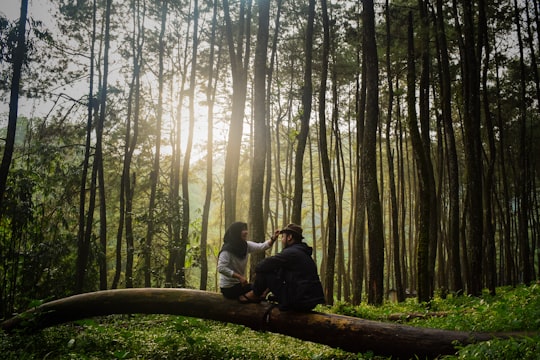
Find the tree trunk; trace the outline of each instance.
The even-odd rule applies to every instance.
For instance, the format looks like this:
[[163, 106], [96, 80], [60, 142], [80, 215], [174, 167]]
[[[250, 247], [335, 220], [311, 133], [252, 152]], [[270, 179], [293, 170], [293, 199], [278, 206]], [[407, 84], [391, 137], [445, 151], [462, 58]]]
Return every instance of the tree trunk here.
[[393, 74], [391, 65], [390, 52], [391, 43], [390, 24], [391, 19], [389, 5], [389, 0], [386, 0], [386, 39], [387, 43], [386, 52], [386, 63], [388, 83], [388, 102], [387, 111], [386, 134], [386, 147], [388, 166], [388, 171], [391, 205], [391, 218], [390, 222], [391, 230], [391, 240], [393, 255], [393, 260], [395, 280], [395, 289], [397, 293], [397, 300], [400, 302], [405, 300], [405, 291], [403, 286], [401, 270], [401, 258], [399, 230], [399, 219], [397, 195], [395, 182], [394, 159], [394, 152], [391, 146], [391, 141], [390, 130], [392, 122], [394, 94], [392, 80], [393, 82]]
[[501, 216], [501, 225], [502, 229], [501, 234], [501, 258], [502, 268], [500, 272], [501, 281], [499, 282], [503, 285], [515, 285], [514, 279], [512, 275], [512, 271], [514, 265], [511, 248], [511, 209], [511, 200], [508, 179], [505, 150], [506, 148], [506, 128], [504, 125], [501, 102], [501, 89], [499, 73], [500, 73], [498, 60], [499, 56], [495, 53], [495, 63], [497, 103], [497, 124], [499, 128], [499, 144], [500, 154], [498, 164], [502, 190], [502, 199], [500, 208]]
[[198, 38], [198, 32], [199, 10], [198, 0], [194, 0], [193, 5], [193, 27], [192, 50], [189, 96], [189, 124], [188, 135], [182, 172], [182, 209], [181, 236], [178, 251], [178, 257], [173, 264], [175, 277], [172, 286], [186, 287], [185, 268], [185, 263], [187, 247], [189, 240], [190, 209], [189, 184], [189, 170], [191, 159], [191, 154], [193, 146], [193, 142], [195, 118], [195, 96], [196, 78], [197, 64]]
[[[357, 305], [361, 304], [364, 278], [365, 256], [365, 200], [362, 159], [365, 115], [366, 99], [366, 71], [365, 51], [362, 51], [362, 64], [360, 64], [360, 49], [357, 49], [357, 61], [358, 65], [361, 69], [361, 74], [357, 74], [356, 79], [356, 92], [355, 96], [356, 102], [356, 123], [357, 127], [356, 136], [356, 178], [354, 220], [354, 234], [352, 250], [352, 279], [353, 283], [352, 294], [352, 304]], [[363, 48], [365, 48], [365, 36], [362, 35]], [[358, 26], [360, 26], [360, 20]]]
[[475, 296], [481, 295], [483, 271], [482, 267], [483, 255], [483, 219], [481, 142], [480, 131], [480, 82], [478, 61], [481, 57], [481, 48], [475, 41], [473, 22], [473, 6], [469, 0], [462, 0], [464, 25], [463, 29], [464, 35], [463, 62], [464, 114], [463, 122], [464, 128], [464, 148], [466, 164], [466, 179], [469, 202], [469, 221], [467, 235], [467, 241], [469, 241], [470, 260], [469, 293]]
[[417, 167], [418, 185], [418, 194], [417, 205], [418, 209], [417, 224], [417, 233], [418, 238], [417, 245], [418, 253], [416, 258], [417, 262], [417, 288], [419, 301], [429, 301], [432, 289], [429, 261], [430, 233], [430, 205], [428, 185], [428, 172], [426, 168], [427, 163], [425, 150], [418, 127], [415, 93], [416, 93], [416, 80], [414, 43], [413, 30], [413, 19], [412, 12], [409, 12], [408, 39], [407, 91], [408, 124], [416, 167]]
[[[208, 78], [206, 94], [206, 99], [208, 106], [208, 128], [206, 150], [206, 190], [205, 197], [201, 219], [201, 235], [200, 246], [201, 268], [200, 289], [205, 291], [207, 287], [208, 269], [207, 248], [208, 228], [211, 200], [212, 202], [213, 174], [213, 132], [214, 114], [215, 92], [216, 87], [213, 83], [218, 77], [217, 72], [214, 77], [214, 65], [217, 19], [217, 4], [218, 0], [214, 0], [212, 6], [212, 17], [208, 66]], [[215, 69], [219, 69], [218, 65]]]
[[96, 31], [96, 1], [94, 0], [93, 4], [92, 19], [92, 32], [90, 48], [89, 83], [89, 98], [87, 108], [88, 113], [87, 118], [86, 130], [85, 151], [82, 168], [81, 181], [79, 196], [79, 219], [77, 239], [77, 250], [75, 282], [75, 293], [82, 292], [84, 284], [87, 263], [88, 261], [90, 246], [86, 239], [85, 212], [87, 178], [88, 174], [91, 148], [91, 141], [93, 124], [94, 108], [94, 89], [95, 53]]
[[[0, 221], [5, 224], [9, 224], [9, 220], [3, 220], [5, 210], [4, 199], [8, 176], [12, 161], [14, 148], [15, 144], [21, 76], [21, 72], [26, 55], [26, 27], [28, 8], [28, 0], [23, 0], [21, 3], [19, 23], [17, 31], [17, 43], [15, 51], [13, 55], [13, 74], [11, 80], [11, 88], [7, 132], [3, 149], [3, 154], [0, 169]], [[15, 256], [16, 251], [20, 251], [15, 243], [13, 234], [9, 245], [4, 243], [4, 237], [9, 236], [4, 235], [2, 240], [2, 249], [0, 249], [2, 260], [0, 266], [3, 274], [0, 286], [0, 317], [12, 312], [15, 302], [17, 270], [20, 265]], [[13, 277], [7, 275], [8, 269], [12, 268], [11, 274]], [[3, 248], [9, 248], [6, 252]], [[12, 286], [7, 286], [9, 282]]]
[[[254, 65], [254, 114], [253, 127], [254, 133], [253, 141], [255, 145], [253, 149], [253, 159], [251, 173], [250, 196], [249, 205], [250, 231], [252, 239], [257, 242], [262, 242], [266, 239], [265, 230], [264, 205], [263, 207], [266, 162], [267, 156], [267, 146], [266, 106], [265, 102], [266, 98], [266, 83], [267, 53], [269, 34], [269, 24], [270, 0], [258, 0], [259, 20]], [[254, 269], [257, 263], [264, 257], [264, 253], [259, 253], [251, 255], [251, 274], [254, 274]]]
[[[137, 19], [138, 29], [137, 43], [135, 44], [137, 56], [134, 60], [135, 76], [134, 114], [133, 119], [133, 134], [131, 141], [129, 152], [129, 162], [131, 163], [138, 141], [139, 127], [139, 118], [141, 110], [140, 101], [141, 103], [141, 86], [140, 82], [143, 65], [143, 45], [145, 37], [144, 24], [143, 22], [144, 16], [141, 14], [145, 12], [144, 5], [142, 10], [138, 2], [135, 9]], [[136, 183], [136, 173], [129, 170], [130, 175], [126, 182], [126, 260], [125, 279], [127, 288], [133, 287], [133, 269], [135, 249], [134, 239], [133, 218], [133, 205], [134, 191]]]
[[365, 0], [364, 5], [364, 28], [367, 78], [366, 119], [364, 132], [362, 162], [364, 177], [364, 190], [367, 207], [369, 254], [369, 277], [368, 300], [369, 304], [382, 304], [384, 291], [383, 286], [384, 254], [384, 246], [382, 214], [377, 177], [377, 169], [376, 140], [379, 111], [378, 96], [378, 60], [375, 33], [375, 16], [373, 0]]
[[302, 214], [303, 186], [303, 161], [309, 130], [309, 125], [311, 112], [312, 98], [312, 65], [314, 27], [315, 9], [315, 0], [309, 0], [309, 6], [305, 42], [305, 59], [304, 79], [302, 95], [302, 103], [303, 111], [301, 119], [301, 125], [299, 133], [297, 136], [297, 146], [295, 155], [294, 170], [294, 186], [293, 205], [291, 217], [291, 221], [301, 225]]
[[483, 107], [488, 146], [489, 151], [486, 151], [487, 170], [484, 182], [484, 192], [483, 196], [484, 202], [484, 235], [486, 250], [485, 264], [486, 285], [492, 295], [495, 295], [497, 283], [495, 236], [493, 221], [493, 203], [494, 179], [496, 156], [495, 136], [489, 97], [488, 78], [488, 73], [490, 62], [490, 42], [488, 36], [488, 28], [486, 14], [486, 3], [482, 0], [479, 4], [479, 9], [480, 13], [479, 20], [479, 42], [485, 47], [485, 56], [482, 71], [482, 105]]
[[161, 6], [161, 27], [159, 39], [159, 53], [158, 96], [155, 133], [155, 151], [152, 170], [150, 176], [150, 195], [148, 211], [147, 230], [143, 252], [144, 256], [144, 282], [146, 287], [151, 287], [151, 261], [152, 245], [155, 228], [154, 220], [156, 204], [156, 194], [159, 181], [161, 148], [161, 132], [163, 104], [164, 69], [165, 33], [167, 17], [168, 0], [163, 0]]
[[[236, 220], [236, 200], [238, 181], [238, 176], [242, 138], [247, 86], [247, 76], [250, 54], [251, 0], [247, 0], [248, 6], [246, 11], [246, 0], [240, 0], [240, 17], [237, 25], [238, 33], [236, 46], [239, 50], [235, 50], [235, 44], [233, 34], [233, 26], [230, 15], [228, 0], [223, 0], [223, 9], [226, 26], [226, 36], [229, 49], [233, 86], [232, 106], [226, 153], [224, 181], [225, 225], [227, 227]], [[245, 45], [245, 55], [242, 54], [242, 50]]]
[[319, 148], [324, 181], [326, 192], [328, 211], [327, 223], [328, 229], [328, 236], [325, 275], [324, 288], [325, 296], [327, 304], [332, 305], [334, 296], [334, 280], [336, 256], [336, 231], [337, 233], [336, 220], [337, 213], [336, 204], [336, 196], [331, 174], [330, 162], [328, 152], [325, 114], [326, 108], [326, 97], [328, 70], [330, 47], [330, 37], [329, 20], [326, 3], [326, 0], [321, 0], [322, 18], [323, 22], [324, 36], [322, 56], [321, 82], [319, 92]]
[[431, 159], [430, 120], [429, 88], [430, 76], [430, 35], [429, 18], [427, 6], [427, 1], [419, 0], [420, 17], [421, 27], [420, 35], [421, 43], [421, 72], [419, 88], [419, 106], [422, 144], [425, 154], [423, 167], [426, 171], [423, 175], [425, 183], [426, 197], [428, 201], [429, 215], [427, 219], [429, 228], [427, 270], [428, 278], [426, 298], [432, 298], [434, 290], [434, 281], [436, 254], [438, 234], [438, 214], [437, 197], [433, 166]]
[[511, 336], [531, 336], [526, 333], [486, 333], [419, 328], [404, 325], [372, 321], [352, 317], [314, 312], [283, 312], [265, 302], [258, 304], [239, 305], [237, 301], [224, 299], [222, 295], [198, 290], [177, 289], [139, 288], [110, 290], [81, 294], [45, 303], [24, 313], [0, 323], [0, 328], [7, 332], [22, 328], [37, 330], [63, 323], [92, 317], [113, 314], [167, 314], [194, 317], [244, 325], [252, 329], [283, 334], [304, 340], [324, 344], [350, 352], [357, 353], [371, 351], [378, 355], [406, 358], [433, 358], [443, 355], [456, 354], [456, 344], [461, 346], [495, 338], [507, 338]]
[[336, 54], [335, 43], [335, 38], [332, 37], [331, 48], [333, 60], [331, 68], [332, 80], [332, 129], [335, 142], [335, 176], [337, 185], [336, 188], [336, 213], [337, 223], [336, 227], [337, 245], [337, 265], [336, 269], [338, 273], [338, 299], [341, 300], [341, 290], [343, 290], [343, 297], [345, 301], [350, 302], [350, 277], [345, 265], [345, 249], [343, 232], [345, 232], [343, 209], [347, 207], [344, 203], [346, 176], [346, 168], [344, 156], [343, 145], [339, 122], [340, 114], [338, 85], [338, 71], [335, 58]]
[[28, 0], [22, 0], [17, 35], [17, 44], [13, 58], [13, 74], [11, 83], [11, 87], [7, 133], [3, 153], [2, 161], [0, 167], [0, 215], [2, 214], [3, 204], [3, 200], [7, 182], [8, 175], [13, 155], [15, 140], [18, 111], [19, 94], [20, 90], [21, 71], [26, 55], [26, 27], [28, 7]]
[[[132, 277], [131, 266], [133, 259], [133, 242], [128, 240], [133, 237], [132, 226], [132, 196], [131, 192], [132, 188], [130, 176], [131, 172], [131, 165], [135, 148], [137, 142], [138, 126], [137, 116], [138, 116], [137, 98], [139, 93], [141, 62], [140, 60], [142, 51], [141, 40], [143, 34], [141, 24], [141, 16], [139, 3], [133, 0], [130, 4], [130, 8], [132, 12], [134, 26], [131, 43], [131, 49], [133, 52], [133, 72], [127, 100], [126, 129], [125, 134], [124, 157], [120, 186], [119, 201], [119, 214], [117, 235], [116, 258], [116, 267], [115, 274], [111, 288], [116, 289], [119, 284], [122, 271], [122, 242], [125, 226], [126, 246], [126, 256], [125, 287], [133, 287], [130, 278]], [[130, 264], [130, 271], [128, 275], [128, 264]]]
[[[173, 157], [171, 169], [171, 209], [172, 215], [176, 220], [170, 225], [172, 234], [170, 239], [169, 252], [165, 276], [165, 284], [169, 287], [176, 287], [178, 282], [178, 275], [177, 270], [179, 261], [181, 244], [183, 237], [184, 220], [182, 215], [183, 205], [183, 200], [180, 195], [180, 185], [184, 175], [180, 170], [182, 161], [182, 114], [184, 99], [190, 90], [185, 90], [187, 79], [188, 81], [188, 53], [190, 36], [185, 36], [184, 48], [182, 49], [183, 55], [183, 59], [180, 72], [181, 76], [178, 93], [178, 101], [176, 117], [176, 136], [173, 148]], [[186, 28], [189, 29], [191, 25], [191, 17], [188, 17]]]
[[523, 41], [521, 33], [520, 14], [518, 7], [517, 0], [514, 0], [515, 19], [517, 30], [517, 37], [519, 46], [520, 62], [520, 82], [519, 137], [519, 162], [516, 188], [518, 207], [517, 211], [518, 223], [518, 240], [520, 259], [520, 267], [523, 278], [522, 280], [524, 284], [529, 284], [532, 278], [532, 267], [530, 261], [529, 230], [528, 226], [529, 204], [529, 188], [528, 183], [529, 179], [529, 147], [526, 132], [526, 124], [527, 120], [526, 105], [526, 73], [524, 59], [524, 50]]
[[100, 110], [99, 119], [96, 125], [96, 149], [94, 166], [97, 166], [99, 202], [99, 235], [100, 243], [98, 256], [100, 287], [101, 291], [107, 289], [107, 260], [106, 256], [107, 244], [107, 222], [103, 159], [103, 134], [107, 108], [106, 104], [107, 102], [109, 63], [110, 35], [110, 27], [112, 0], [107, 0], [106, 5], [105, 22], [103, 70], [102, 91], [101, 89]]
[[[283, 6], [283, 0], [278, 0], [277, 4], [273, 38], [271, 46], [271, 50], [270, 63], [267, 70], [267, 79], [266, 104], [267, 108], [266, 112], [267, 116], [267, 157], [266, 164], [267, 168], [266, 173], [266, 180], [264, 212], [264, 218], [267, 223], [270, 219], [270, 229], [274, 229], [277, 228], [277, 213], [273, 214], [270, 208], [271, 203], [275, 202], [277, 207], [278, 203], [279, 202], [270, 200], [272, 192], [273, 182], [273, 171], [274, 166], [272, 160], [273, 159], [272, 155], [272, 130], [275, 129], [276, 134], [279, 134], [279, 128], [273, 126], [273, 122], [267, 114], [271, 114], [271, 108], [273, 92], [272, 92], [274, 72], [276, 68], [276, 62], [278, 51], [277, 49], [280, 38], [282, 10]], [[281, 111], [277, 114], [281, 115]]]
[[449, 249], [448, 248], [451, 266], [451, 290], [457, 293], [461, 293], [463, 289], [459, 251], [459, 221], [460, 217], [459, 212], [459, 171], [455, 138], [452, 120], [451, 91], [451, 87], [450, 68], [447, 43], [442, 0], [437, 0], [437, 12], [436, 19], [437, 39], [439, 47], [440, 72], [441, 102], [441, 109], [447, 149], [449, 205], [448, 233]]

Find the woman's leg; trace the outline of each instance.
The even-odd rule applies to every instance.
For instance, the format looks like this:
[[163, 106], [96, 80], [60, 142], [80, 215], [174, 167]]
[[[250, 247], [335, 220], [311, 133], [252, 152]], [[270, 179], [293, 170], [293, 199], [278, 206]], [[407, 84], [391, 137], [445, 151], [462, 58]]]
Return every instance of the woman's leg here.
[[220, 289], [225, 298], [232, 299], [237, 299], [239, 296], [244, 294], [248, 292], [252, 289], [252, 285], [248, 283], [248, 284], [245, 285], [237, 284], [232, 287], [228, 288], [222, 288]]

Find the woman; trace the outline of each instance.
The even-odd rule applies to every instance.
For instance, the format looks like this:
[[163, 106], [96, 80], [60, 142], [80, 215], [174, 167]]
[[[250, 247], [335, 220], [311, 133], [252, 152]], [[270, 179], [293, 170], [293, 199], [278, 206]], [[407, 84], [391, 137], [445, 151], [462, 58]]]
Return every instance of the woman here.
[[220, 274], [220, 289], [223, 295], [229, 299], [237, 299], [241, 302], [252, 302], [243, 295], [253, 288], [245, 276], [245, 272], [249, 253], [264, 251], [271, 248], [276, 239], [275, 235], [262, 244], [247, 240], [248, 235], [247, 224], [243, 222], [235, 222], [229, 226], [225, 233], [223, 241], [223, 245], [219, 253], [217, 269]]

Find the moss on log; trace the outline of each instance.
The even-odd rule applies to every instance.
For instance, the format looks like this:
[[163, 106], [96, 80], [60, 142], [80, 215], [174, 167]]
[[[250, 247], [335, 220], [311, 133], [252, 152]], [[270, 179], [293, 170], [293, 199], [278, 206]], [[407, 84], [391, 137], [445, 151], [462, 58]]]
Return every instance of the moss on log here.
[[2, 329], [7, 332], [20, 328], [40, 329], [58, 324], [91, 317], [115, 314], [167, 314], [194, 317], [244, 325], [255, 330], [274, 332], [356, 353], [372, 351], [376, 354], [408, 359], [414, 357], [431, 358], [456, 352], [455, 344], [464, 345], [497, 337], [502, 338], [519, 335], [507, 333], [477, 333], [421, 328], [397, 324], [378, 322], [345, 316], [312, 312], [308, 313], [290, 312], [283, 312], [267, 303], [253, 304], [241, 304], [233, 300], [224, 299], [221, 294], [196, 290], [151, 288], [130, 289], [108, 290], [81, 294], [45, 303], [5, 321], [0, 324]]

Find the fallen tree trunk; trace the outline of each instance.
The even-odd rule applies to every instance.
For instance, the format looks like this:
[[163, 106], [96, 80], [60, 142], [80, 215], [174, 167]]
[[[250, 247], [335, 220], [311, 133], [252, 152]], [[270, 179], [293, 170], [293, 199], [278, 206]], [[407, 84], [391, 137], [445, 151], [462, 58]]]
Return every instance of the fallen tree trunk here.
[[40, 329], [62, 323], [101, 315], [138, 313], [145, 314], [167, 314], [188, 316], [244, 325], [252, 329], [278, 333], [309, 341], [323, 344], [355, 353], [372, 351], [376, 354], [408, 359], [415, 356], [433, 358], [443, 354], [455, 354], [455, 342], [464, 345], [497, 337], [501, 338], [520, 335], [516, 333], [475, 333], [421, 328], [389, 323], [384, 323], [345, 316], [313, 312], [309, 313], [283, 312], [267, 303], [255, 304], [240, 304], [236, 301], [224, 299], [221, 294], [196, 290], [181, 289], [138, 288], [132, 289], [108, 290], [81, 294], [49, 302], [0, 323], [1, 328], [7, 332], [20, 328]]

